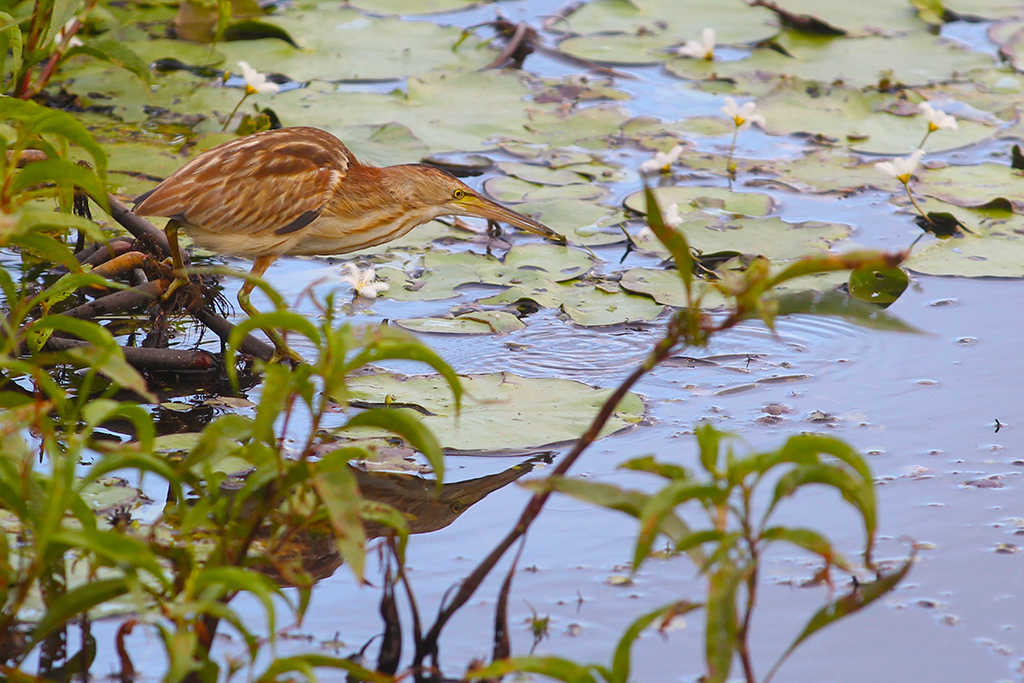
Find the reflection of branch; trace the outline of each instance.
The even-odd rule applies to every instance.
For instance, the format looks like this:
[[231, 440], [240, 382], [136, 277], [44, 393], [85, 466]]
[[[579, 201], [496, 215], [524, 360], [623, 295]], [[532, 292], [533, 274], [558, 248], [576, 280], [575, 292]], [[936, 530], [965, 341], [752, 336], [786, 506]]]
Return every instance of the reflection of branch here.
[[[441, 610], [434, 624], [421, 642], [417, 642], [417, 650], [414, 661], [414, 668], [421, 667], [424, 659], [429, 656], [436, 660], [437, 644], [441, 631], [454, 614], [467, 602], [500, 559], [516, 540], [523, 536], [541, 511], [552, 491], [538, 491], [530, 499], [515, 526], [462, 583], [450, 602]], [[641, 378], [667, 357], [675, 346], [684, 336], [688, 326], [684, 322], [684, 317], [690, 314], [685, 308], [672, 318], [665, 336], [655, 347], [645, 361], [630, 374], [613, 392], [601, 407], [585, 433], [578, 439], [573, 448], [551, 472], [550, 477], [564, 475], [584, 451], [595, 441], [621, 401]]]

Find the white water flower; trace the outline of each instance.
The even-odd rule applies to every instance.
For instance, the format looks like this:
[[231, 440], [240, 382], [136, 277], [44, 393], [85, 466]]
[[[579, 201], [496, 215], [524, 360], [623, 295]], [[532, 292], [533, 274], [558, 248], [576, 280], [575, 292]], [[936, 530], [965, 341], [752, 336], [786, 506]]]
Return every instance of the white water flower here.
[[672, 203], [666, 207], [662, 217], [664, 224], [668, 227], [675, 228], [681, 224], [682, 220], [677, 203]]
[[255, 70], [245, 60], [238, 63], [242, 71], [242, 75], [245, 81], [247, 95], [256, 94], [273, 94], [280, 92], [280, 87], [278, 84], [268, 81], [266, 75]]
[[916, 169], [924, 154], [923, 149], [916, 149], [909, 157], [903, 158], [896, 158], [891, 161], [881, 162], [875, 164], [876, 168], [880, 171], [898, 180], [905, 185], [908, 184], [913, 173]]
[[677, 49], [677, 54], [680, 56], [706, 60], [710, 61], [714, 59], [715, 37], [715, 33], [713, 29], [709, 28], [704, 28], [702, 32], [700, 41], [690, 40]]
[[[664, 225], [670, 228], [675, 228], [681, 224], [682, 220], [677, 203], [672, 203], [666, 207], [662, 213], [662, 221]], [[657, 237], [653, 230], [647, 225], [637, 232], [636, 241], [640, 242], [655, 241]]]
[[380, 293], [389, 289], [389, 283], [377, 279], [375, 270], [372, 266], [362, 270], [353, 263], [345, 263], [343, 267], [345, 272], [339, 280], [352, 286], [358, 296], [369, 298], [377, 298]]
[[953, 116], [933, 107], [929, 102], [925, 101], [918, 105], [919, 110], [925, 117], [928, 123], [929, 132], [933, 132], [939, 130], [958, 130], [958, 124], [957, 119]]
[[754, 123], [763, 127], [766, 123], [765, 117], [754, 113], [756, 110], [756, 105], [754, 101], [749, 101], [740, 106], [736, 102], [734, 98], [730, 97], [725, 97], [726, 104], [721, 108], [721, 112], [732, 119], [738, 130], [744, 130]]
[[640, 169], [642, 173], [668, 172], [671, 166], [677, 161], [684, 149], [682, 145], [676, 145], [668, 152], [656, 152], [655, 156], [651, 159], [644, 161], [641, 165]]

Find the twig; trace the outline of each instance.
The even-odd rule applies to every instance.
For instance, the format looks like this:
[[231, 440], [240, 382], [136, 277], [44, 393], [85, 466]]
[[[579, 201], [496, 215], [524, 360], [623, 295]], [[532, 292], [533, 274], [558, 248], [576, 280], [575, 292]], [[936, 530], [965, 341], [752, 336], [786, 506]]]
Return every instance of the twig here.
[[[427, 656], [436, 660], [437, 642], [444, 627], [454, 614], [467, 602], [500, 559], [516, 540], [523, 536], [541, 511], [552, 491], [542, 491], [535, 493], [528, 502], [515, 526], [461, 584], [449, 603], [440, 611], [437, 619], [421, 643], [417, 643], [417, 649], [413, 664], [413, 668], [421, 668]], [[612, 393], [604, 403], [586, 431], [576, 442], [573, 448], [552, 471], [548, 478], [564, 475], [579, 457], [598, 437], [604, 426], [633, 385], [669, 355], [676, 344], [684, 335], [687, 328], [682, 319], [688, 312], [684, 310], [674, 316], [670, 321], [666, 335], [654, 348], [648, 358], [629, 375]]]
[[[223, 342], [227, 343], [234, 325], [223, 317], [215, 313], [204, 305], [194, 315], [201, 323], [220, 337]], [[275, 351], [274, 347], [259, 340], [251, 335], [247, 335], [240, 346], [239, 351], [265, 361], [271, 360]]]
[[170, 284], [170, 280], [163, 279], [150, 282], [140, 286], [120, 291], [97, 299], [64, 312], [64, 315], [80, 319], [90, 319], [132, 309], [145, 304], [160, 297]]
[[136, 215], [124, 204], [112, 195], [108, 195], [111, 217], [137, 238], [148, 238], [155, 242], [162, 250], [164, 256], [170, 256], [170, 247], [167, 236], [160, 230], [146, 219]]
[[[132, 366], [139, 370], [162, 371], [207, 371], [219, 369], [221, 365], [214, 354], [201, 350], [184, 351], [180, 350], [132, 347], [122, 347], [126, 361]], [[60, 351], [93, 346], [91, 343], [75, 339], [51, 337], [46, 344], [47, 350]]]

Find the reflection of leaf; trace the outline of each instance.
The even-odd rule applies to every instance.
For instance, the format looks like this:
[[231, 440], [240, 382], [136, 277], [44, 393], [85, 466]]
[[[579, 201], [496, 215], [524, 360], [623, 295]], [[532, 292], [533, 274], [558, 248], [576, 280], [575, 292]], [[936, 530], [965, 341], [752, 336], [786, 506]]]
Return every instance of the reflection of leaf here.
[[779, 295], [771, 299], [777, 307], [777, 315], [807, 314], [840, 317], [850, 322], [873, 329], [908, 332], [920, 332], [917, 329], [900, 320], [881, 311], [875, 306], [855, 299], [844, 293], [833, 291], [827, 292], [806, 291]]

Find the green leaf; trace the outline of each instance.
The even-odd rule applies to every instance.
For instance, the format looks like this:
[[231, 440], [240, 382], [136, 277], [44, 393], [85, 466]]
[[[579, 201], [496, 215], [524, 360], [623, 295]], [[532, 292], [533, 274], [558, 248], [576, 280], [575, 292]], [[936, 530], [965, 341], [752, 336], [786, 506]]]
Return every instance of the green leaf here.
[[[0, 76], [9, 72], [15, 79], [21, 70], [23, 47], [23, 38], [20, 27], [10, 14], [0, 11], [0, 22], [2, 26], [0, 30]], [[6, 57], [9, 52], [11, 56], [11, 68], [7, 70]]]
[[678, 273], [687, 292], [687, 298], [691, 299], [691, 292], [693, 276], [693, 260], [688, 242], [682, 232], [666, 226], [657, 200], [652, 190], [645, 185], [644, 191], [647, 213], [648, 225], [669, 252], [675, 262]]
[[333, 449], [317, 463], [311, 463], [314, 472], [312, 483], [327, 512], [335, 537], [338, 550], [359, 582], [364, 582], [365, 552], [366, 535], [360, 516], [361, 498], [356, 480], [348, 464], [350, 459], [364, 456], [363, 450], [354, 448]]
[[881, 575], [874, 581], [866, 583], [855, 583], [854, 588], [848, 593], [835, 599], [814, 614], [801, 632], [776, 662], [769, 673], [764, 679], [766, 683], [770, 680], [781, 665], [799, 645], [819, 630], [860, 610], [894, 589], [905, 577], [914, 563], [914, 554], [897, 570], [885, 575]]
[[[567, 477], [553, 476], [545, 479], [522, 482], [523, 487], [536, 491], [550, 490], [557, 491], [592, 504], [619, 511], [639, 519], [650, 497], [647, 493], [625, 489], [616, 485]], [[668, 512], [660, 523], [660, 531], [670, 538], [673, 543], [678, 543], [691, 536], [692, 531], [687, 523], [673, 513]], [[702, 551], [695, 546], [689, 555], [699, 564], [704, 560]]]
[[376, 328], [371, 331], [372, 336], [365, 348], [346, 363], [346, 372], [349, 374], [369, 364], [378, 363], [385, 360], [410, 360], [425, 363], [436, 371], [446, 380], [454, 398], [457, 412], [461, 405], [462, 385], [457, 374], [441, 357], [407, 333], [385, 328]]
[[310, 653], [275, 659], [259, 677], [255, 679], [255, 683], [277, 683], [283, 680], [291, 680], [295, 678], [285, 675], [293, 672], [305, 674], [309, 680], [315, 680], [313, 673], [316, 668], [336, 669], [347, 672], [349, 676], [349, 680], [370, 683], [394, 683], [395, 679], [391, 676], [367, 669], [350, 659], [334, 657], [322, 654]]
[[850, 296], [862, 301], [885, 307], [895, 302], [909, 286], [909, 277], [903, 269], [897, 268], [859, 268], [851, 272], [848, 287]]
[[812, 529], [805, 528], [770, 527], [763, 530], [760, 536], [762, 540], [771, 541], [784, 541], [802, 548], [821, 557], [827, 564], [831, 564], [850, 572], [852, 567], [845, 560], [833, 547], [826, 536]]
[[72, 548], [76, 548], [92, 552], [102, 561], [113, 566], [133, 569], [143, 569], [166, 586], [170, 585], [152, 550], [143, 542], [117, 531], [60, 529], [51, 538], [53, 543], [62, 543]]
[[84, 45], [72, 47], [65, 52], [65, 59], [81, 53], [110, 63], [127, 70], [139, 78], [147, 87], [151, 81], [149, 68], [146, 62], [136, 53], [125, 45], [113, 40], [96, 40]]
[[876, 509], [873, 485], [871, 481], [857, 480], [849, 472], [829, 464], [814, 464], [812, 465], [800, 465], [781, 477], [778, 482], [768, 512], [772, 511], [783, 498], [791, 495], [798, 489], [809, 484], [823, 484], [837, 489], [845, 500], [851, 504], [860, 512], [865, 529], [867, 548], [869, 556], [874, 539], [874, 533], [876, 526]]
[[96, 580], [69, 590], [52, 603], [32, 632], [31, 641], [33, 645], [41, 641], [71, 620], [93, 608], [127, 593], [128, 586], [124, 578]]
[[612, 661], [612, 667], [608, 679], [608, 683], [628, 683], [631, 666], [631, 647], [635, 641], [647, 627], [656, 620], [670, 614], [674, 616], [684, 614], [698, 608], [698, 604], [685, 601], [679, 601], [657, 609], [638, 618], [631, 623], [617, 644]]
[[654, 542], [662, 532], [662, 521], [675, 507], [691, 500], [696, 500], [706, 507], [718, 505], [724, 502], [728, 496], [728, 491], [711, 484], [698, 484], [687, 481], [673, 481], [647, 499], [639, 517], [641, 524], [634, 553], [632, 571], [636, 572], [649, 555]]
[[341, 429], [348, 429], [362, 427], [374, 427], [387, 430], [403, 438], [414, 448], [426, 457], [434, 471], [438, 489], [441, 487], [444, 469], [443, 452], [439, 443], [431, 431], [415, 416], [407, 412], [383, 408], [377, 408], [364, 411], [353, 416]]
[[704, 679], [709, 683], [724, 683], [728, 677], [737, 643], [736, 592], [745, 575], [730, 561], [722, 564], [719, 569], [709, 576], [708, 599], [706, 609], [705, 658], [707, 666], [707, 675]]
[[519, 672], [540, 674], [565, 683], [598, 683], [590, 671], [593, 667], [579, 664], [570, 660], [556, 657], [548, 657], [528, 656], [511, 658], [497, 661], [485, 667], [467, 672], [467, 678], [471, 680], [499, 678], [507, 674]]

